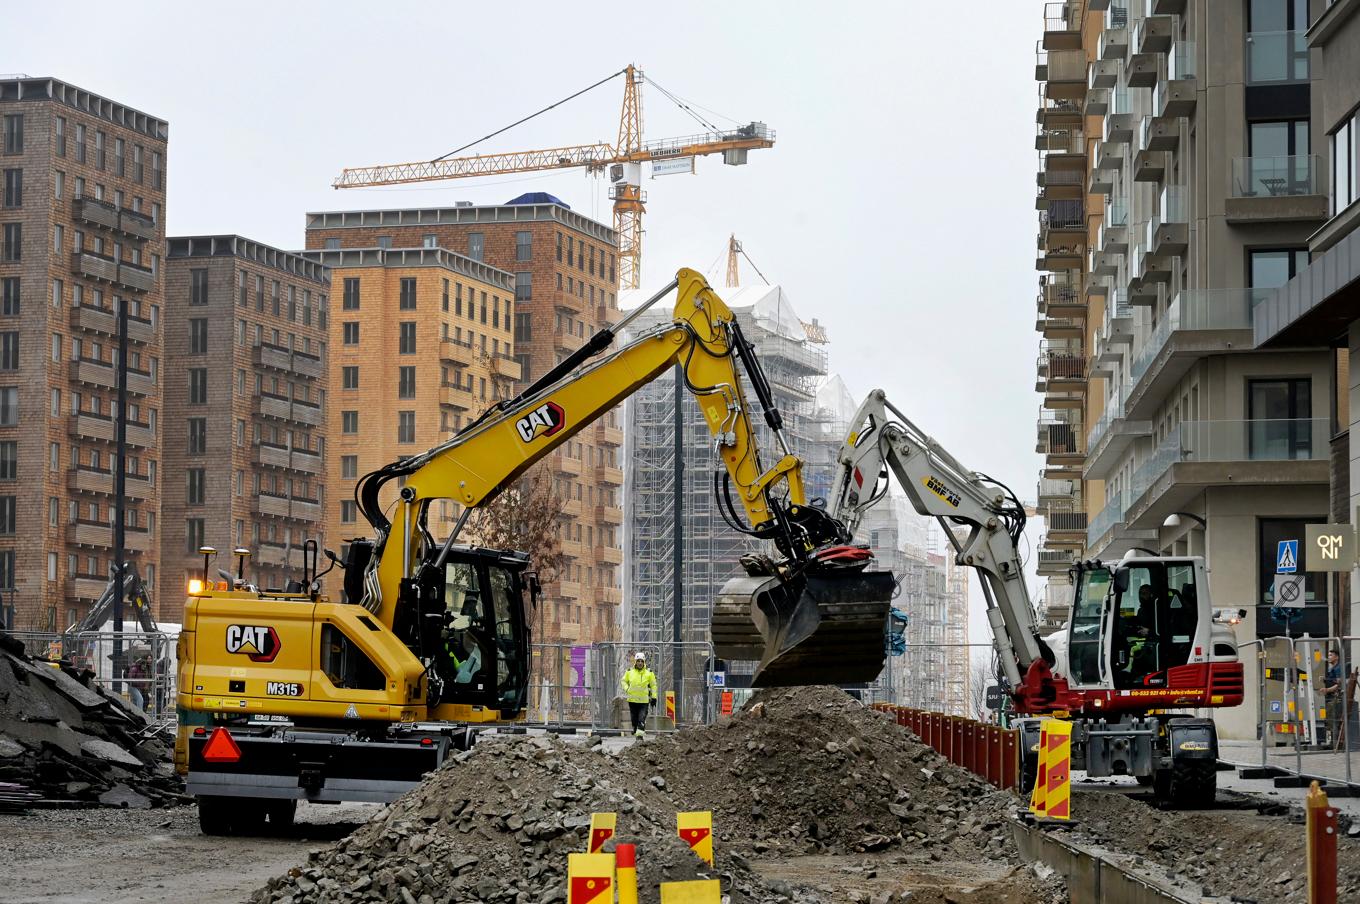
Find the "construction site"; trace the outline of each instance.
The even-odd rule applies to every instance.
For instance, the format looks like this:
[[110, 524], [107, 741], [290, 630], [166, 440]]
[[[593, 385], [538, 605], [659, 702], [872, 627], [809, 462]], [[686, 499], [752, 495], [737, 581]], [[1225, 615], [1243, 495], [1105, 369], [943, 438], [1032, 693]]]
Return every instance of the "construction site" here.
[[[600, 20], [546, 7], [460, 10], [458, 28], [423, 9], [421, 30], [354, 0], [281, 7], [266, 30], [245, 11], [189, 11], [151, 0], [136, 20], [81, 1], [74, 10], [16, 9], [16, 71], [0, 79], [0, 904], [230, 900], [253, 904], [1334, 904], [1360, 899], [1360, 570], [1355, 523], [1360, 495], [1348, 433], [1360, 409], [1360, 0], [1070, 0], [985, 4], [965, 40], [939, 41], [962, 11], [870, 2], [836, 18], [765, 2], [670, 13], [666, 39], [645, 19], [623, 59], [599, 63]], [[57, 22], [149, 50], [136, 58], [91, 42], [77, 61]], [[350, 59], [399, 59], [403, 81], [380, 84]]]

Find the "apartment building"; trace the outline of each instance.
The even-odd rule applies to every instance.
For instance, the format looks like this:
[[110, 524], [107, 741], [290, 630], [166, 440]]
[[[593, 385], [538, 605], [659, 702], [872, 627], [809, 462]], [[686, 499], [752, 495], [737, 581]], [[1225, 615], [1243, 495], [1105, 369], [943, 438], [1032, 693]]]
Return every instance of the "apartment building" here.
[[[1318, 345], [1332, 349], [1336, 394], [1335, 415], [1330, 424], [1329, 521], [1354, 525], [1360, 500], [1360, 454], [1349, 441], [1360, 419], [1360, 202], [1360, 80], [1357, 76], [1360, 47], [1360, 1], [1336, 0], [1319, 9], [1303, 37], [1309, 50], [1313, 87], [1313, 134], [1317, 139], [1309, 165], [1318, 168], [1317, 183], [1326, 187], [1326, 220], [1307, 238], [1309, 261], [1278, 291], [1262, 299], [1254, 309], [1253, 326], [1256, 347], [1266, 349]], [[1353, 635], [1360, 619], [1354, 572], [1339, 575], [1338, 600], [1330, 634]], [[1315, 203], [1312, 193], [1305, 200]]]
[[[618, 319], [618, 243], [614, 229], [579, 214], [547, 194], [535, 193], [503, 205], [308, 213], [306, 239], [308, 249], [441, 248], [512, 274], [512, 290], [501, 288], [492, 293], [492, 318], [497, 295], [503, 324], [510, 318], [511, 329], [497, 341], [512, 344], [521, 388], [581, 346], [596, 329]], [[569, 558], [556, 581], [545, 586], [542, 606], [543, 640], [582, 643], [618, 639], [617, 608], [620, 602], [622, 470], [618, 459], [624, 436], [615, 410], [555, 451], [545, 466], [551, 469], [558, 494], [566, 501], [561, 520], [563, 548]]]
[[[1044, 476], [1072, 481], [1064, 511], [1085, 515], [1085, 537], [1054, 536], [1061, 519], [1051, 520], [1040, 561], [1051, 572], [1059, 558], [1116, 558], [1134, 549], [1206, 556], [1215, 602], [1249, 610], [1239, 633], [1243, 641], [1284, 632], [1270, 616], [1276, 540], [1303, 534], [1303, 524], [1324, 520], [1329, 509], [1327, 477], [1334, 374], [1330, 352], [1314, 343], [1253, 344], [1252, 309], [1308, 265], [1308, 239], [1326, 220], [1327, 205], [1315, 143], [1320, 134], [1305, 30], [1313, 12], [1304, 0], [1245, 0], [1207, 4], [1182, 0], [1102, 0], [1047, 5], [1041, 42], [1039, 140], [1063, 145], [1043, 158], [1039, 270], [1044, 272], [1041, 325], [1071, 359], [1058, 376], [1052, 356], [1040, 359], [1045, 411], [1040, 438], [1071, 437], [1058, 448], [1040, 449], [1066, 466]], [[1249, 674], [1247, 703], [1218, 717], [1226, 736], [1255, 731], [1255, 681]], [[1309, 579], [1307, 630], [1325, 628], [1326, 586]]]
[[165, 265], [164, 344], [176, 352], [165, 361], [162, 453], [165, 482], [160, 522], [161, 576], [159, 596], [165, 618], [178, 622], [188, 579], [201, 574], [203, 561], [197, 550], [206, 543], [219, 551], [217, 567], [236, 572], [235, 548], [249, 549], [246, 577], [260, 587], [280, 589], [301, 578], [305, 541], [324, 541], [322, 512], [329, 480], [325, 463], [328, 423], [327, 325], [331, 276], [323, 265], [236, 234], [168, 238]]
[[124, 526], [126, 556], [153, 588], [157, 579], [162, 351], [162, 282], [159, 270], [164, 247], [167, 122], [54, 78], [0, 78], [0, 358], [0, 592], [18, 628], [60, 631], [80, 618], [106, 586], [114, 556], [118, 311], [124, 305], [128, 315], [127, 446]]
[[[331, 427], [324, 461], [332, 490], [324, 508], [325, 534], [337, 552], [345, 556], [349, 539], [372, 536], [371, 528], [358, 512], [353, 492], [359, 477], [389, 463], [421, 453], [449, 438], [489, 406], [510, 397], [520, 369], [513, 355], [512, 316], [513, 274], [438, 247], [377, 248], [306, 251], [304, 257], [329, 271], [340, 303], [330, 326], [329, 386]], [[459, 510], [453, 501], [439, 501], [431, 511], [430, 528], [441, 538], [451, 530]], [[381, 500], [385, 506], [394, 501], [399, 487], [390, 484]]]

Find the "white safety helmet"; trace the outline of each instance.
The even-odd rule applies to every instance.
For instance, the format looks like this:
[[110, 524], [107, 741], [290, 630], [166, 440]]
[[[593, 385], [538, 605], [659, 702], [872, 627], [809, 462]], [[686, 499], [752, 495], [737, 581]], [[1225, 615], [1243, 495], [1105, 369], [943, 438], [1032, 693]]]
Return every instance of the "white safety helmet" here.
[[634, 654], [633, 660], [635, 663], [639, 662], [643, 662], [645, 665], [646, 658], [645, 654], [639, 651]]

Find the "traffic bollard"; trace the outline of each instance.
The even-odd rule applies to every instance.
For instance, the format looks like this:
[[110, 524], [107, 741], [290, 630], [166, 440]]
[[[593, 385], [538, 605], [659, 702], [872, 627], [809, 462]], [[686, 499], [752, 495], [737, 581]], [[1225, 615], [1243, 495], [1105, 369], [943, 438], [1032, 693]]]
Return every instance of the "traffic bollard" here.
[[619, 843], [615, 849], [618, 904], [638, 904], [638, 893], [635, 844]]
[[1327, 797], [1315, 779], [1311, 784], [1306, 800], [1306, 839], [1308, 904], [1336, 904], [1338, 879], [1337, 846], [1337, 809], [1330, 806]]

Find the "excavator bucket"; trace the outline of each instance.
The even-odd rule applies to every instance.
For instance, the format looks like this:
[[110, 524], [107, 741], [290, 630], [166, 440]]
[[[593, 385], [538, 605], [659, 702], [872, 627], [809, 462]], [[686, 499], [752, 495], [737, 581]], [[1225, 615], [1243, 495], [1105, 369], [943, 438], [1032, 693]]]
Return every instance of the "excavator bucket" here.
[[829, 570], [788, 579], [773, 576], [741, 577], [730, 580], [722, 589], [714, 609], [711, 630], [716, 655], [722, 659], [760, 660], [751, 684], [756, 687], [862, 683], [875, 679], [883, 668], [886, 654], [886, 624], [895, 582], [890, 571]]

